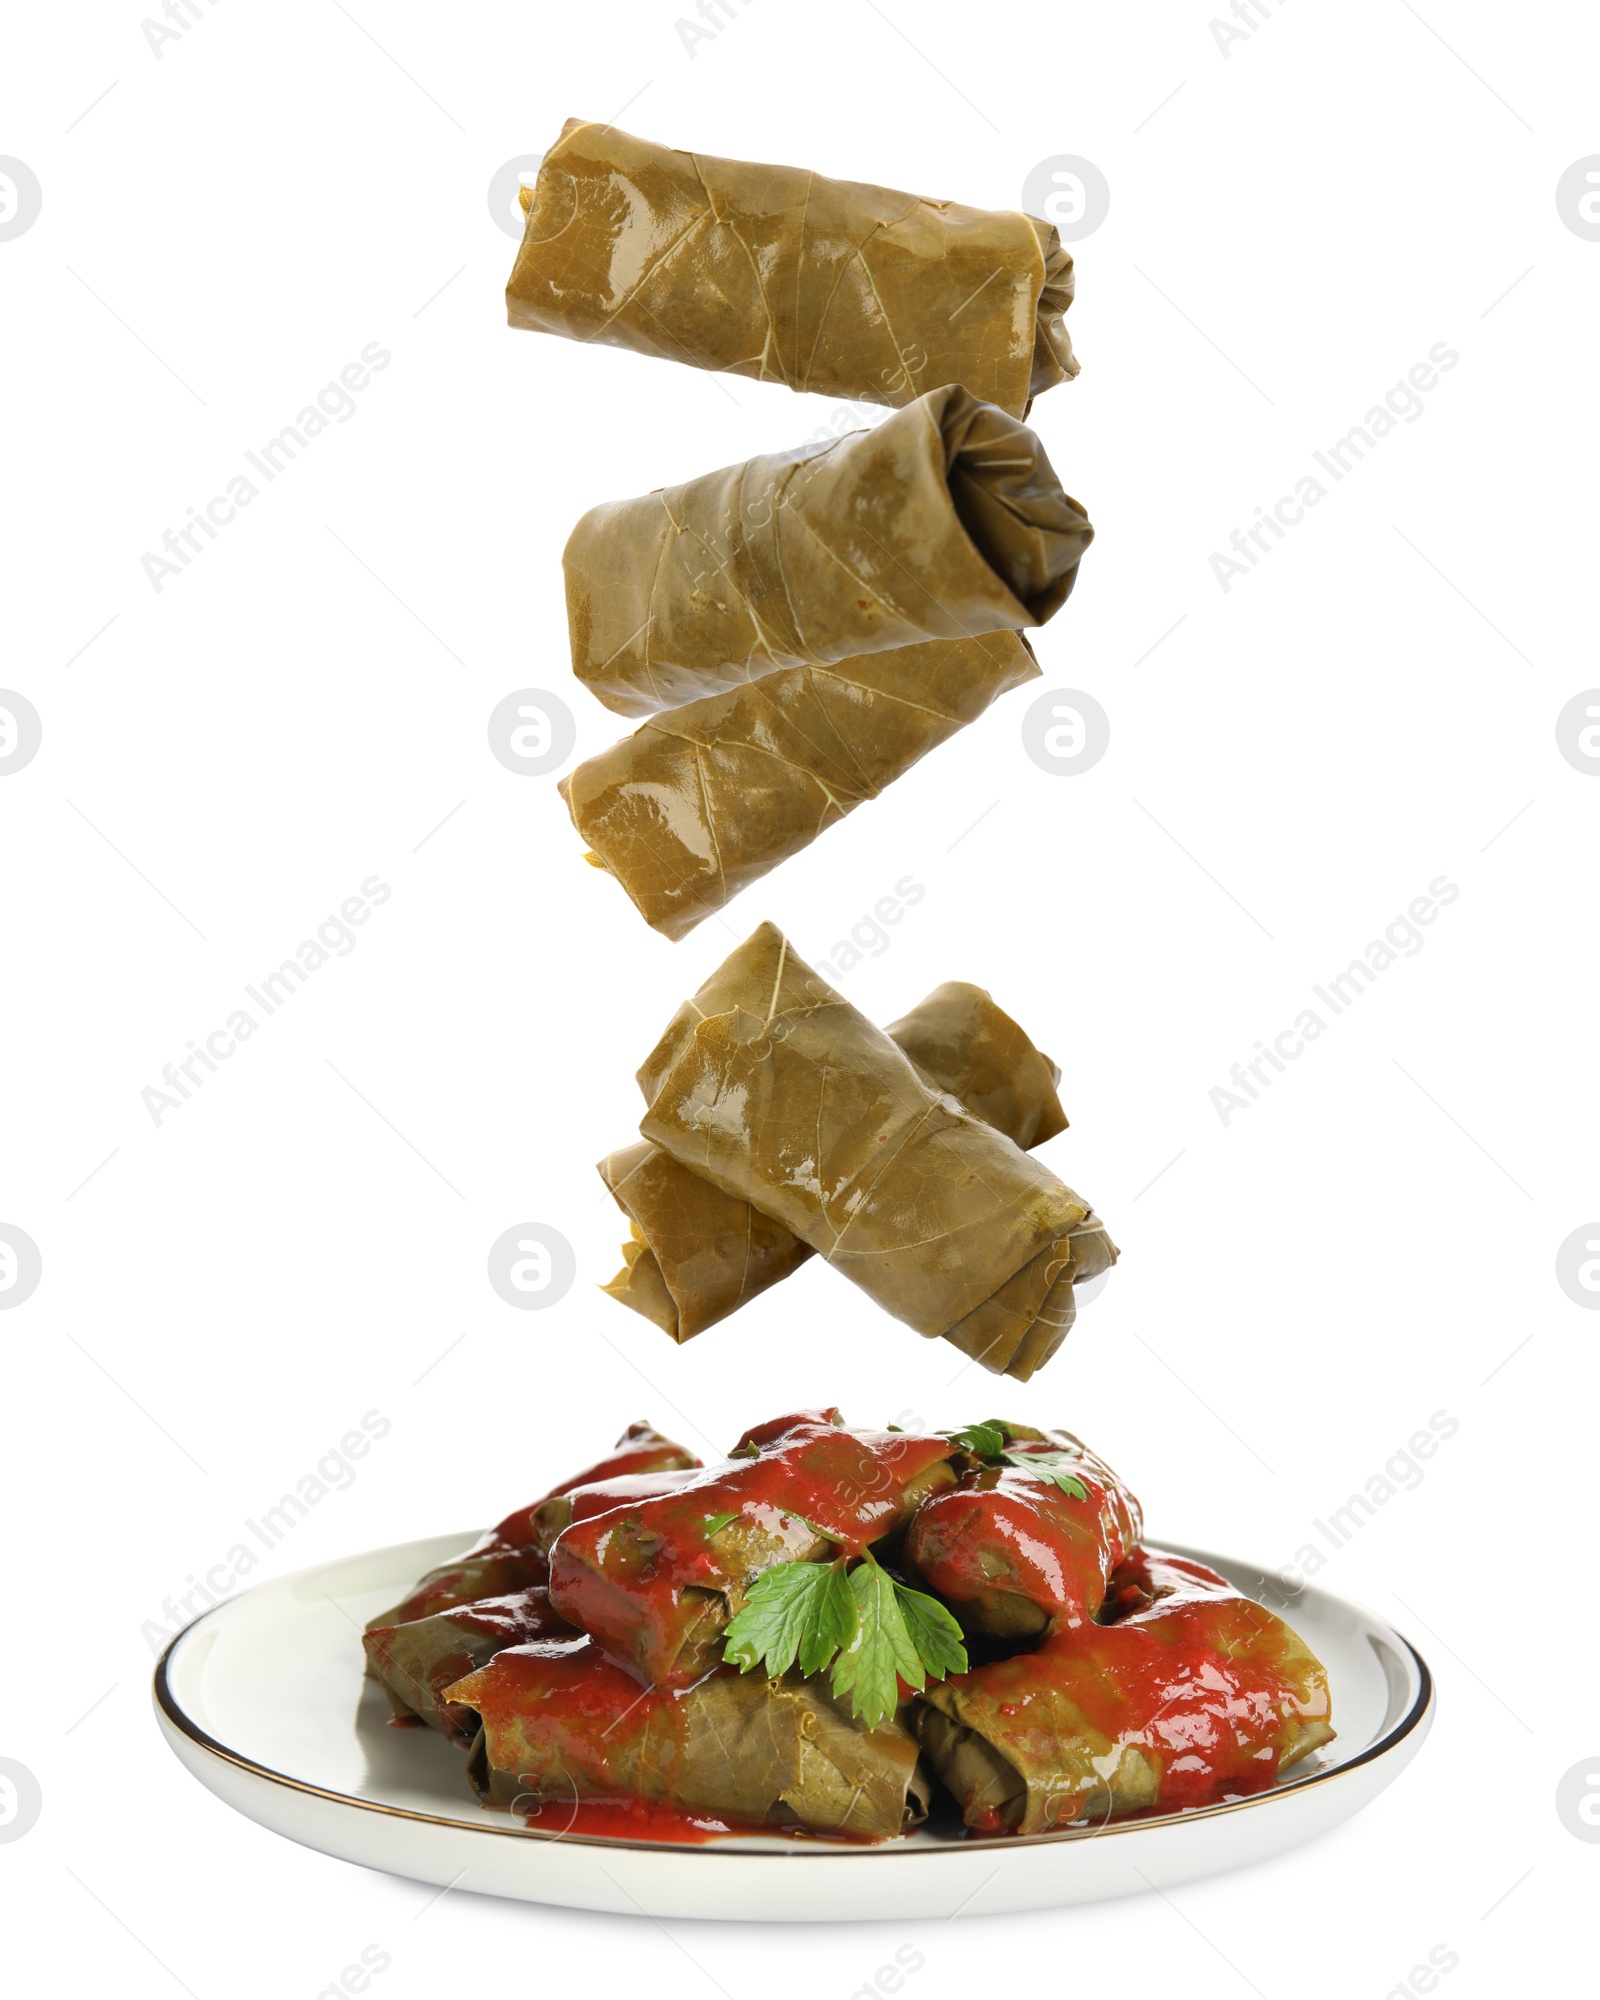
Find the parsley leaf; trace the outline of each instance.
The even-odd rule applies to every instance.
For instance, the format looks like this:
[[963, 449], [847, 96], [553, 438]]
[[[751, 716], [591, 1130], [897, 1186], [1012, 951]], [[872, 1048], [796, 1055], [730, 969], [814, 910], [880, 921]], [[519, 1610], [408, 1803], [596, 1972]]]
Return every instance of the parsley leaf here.
[[986, 1420], [949, 1435], [954, 1445], [996, 1466], [1007, 1466], [1027, 1472], [1054, 1486], [1069, 1497], [1082, 1500], [1089, 1499], [1088, 1489], [1081, 1478], [1068, 1468], [1079, 1462], [1060, 1450], [1040, 1452], [1011, 1449], [1011, 1427], [1000, 1420]]
[[799, 1653], [799, 1667], [803, 1676], [811, 1677], [827, 1667], [840, 1649], [853, 1643], [858, 1625], [858, 1612], [845, 1563], [841, 1560], [825, 1565], [824, 1572], [828, 1582], [816, 1593], [813, 1624], [802, 1640]]
[[1021, 1453], [1007, 1452], [1004, 1459], [1007, 1464], [1031, 1474], [1053, 1485], [1069, 1497], [1086, 1501], [1089, 1497], [1088, 1490], [1083, 1481], [1065, 1467], [1073, 1461], [1064, 1459], [1061, 1455], [1032, 1455]]
[[1051, 1464], [1049, 1459], [1027, 1458], [1020, 1452], [1007, 1452], [1005, 1461], [1057, 1487], [1071, 1500], [1088, 1500], [1088, 1488], [1075, 1472], [1069, 1472], [1060, 1464]]
[[710, 1539], [728, 1525], [740, 1517], [734, 1512], [721, 1512], [705, 1516], [703, 1527], [706, 1540]]
[[951, 1612], [937, 1599], [896, 1582], [895, 1595], [909, 1635], [929, 1679], [940, 1679], [951, 1673], [967, 1671], [968, 1663], [961, 1628]]
[[850, 1644], [842, 1649], [832, 1668], [832, 1686], [835, 1696], [850, 1695], [853, 1715], [875, 1730], [894, 1712], [898, 1701], [897, 1676], [919, 1690], [927, 1679], [893, 1582], [881, 1566], [869, 1557], [852, 1572], [849, 1580], [858, 1615], [858, 1628]]
[[979, 1458], [998, 1458], [1006, 1451], [1007, 1435], [1004, 1427], [994, 1420], [971, 1425], [953, 1435], [952, 1442]]
[[756, 1579], [725, 1635], [724, 1658], [746, 1672], [763, 1665], [769, 1677], [778, 1678], [797, 1662], [806, 1679], [832, 1667], [832, 1688], [837, 1697], [849, 1696], [853, 1715], [869, 1728], [878, 1728], [898, 1705], [897, 1677], [916, 1689], [968, 1666], [960, 1626], [939, 1600], [894, 1581], [869, 1554], [851, 1570], [843, 1557], [827, 1564], [800, 1562], [776, 1565]]
[[[777, 1565], [759, 1575], [725, 1633], [724, 1657], [746, 1673], [764, 1662], [769, 1677], [781, 1676], [801, 1654], [813, 1659], [826, 1638], [823, 1663], [853, 1635], [853, 1624], [845, 1626], [839, 1584], [835, 1579], [836, 1565], [796, 1562]], [[842, 1597], [853, 1619], [854, 1606], [846, 1586]]]

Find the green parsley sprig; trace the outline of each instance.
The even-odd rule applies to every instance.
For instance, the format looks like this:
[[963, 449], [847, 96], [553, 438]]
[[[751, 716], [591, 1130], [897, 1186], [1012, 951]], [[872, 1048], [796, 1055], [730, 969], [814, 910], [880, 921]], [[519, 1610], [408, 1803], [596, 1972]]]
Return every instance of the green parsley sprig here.
[[878, 1727], [896, 1710], [899, 1679], [919, 1691], [930, 1681], [966, 1669], [968, 1662], [959, 1624], [943, 1603], [894, 1579], [869, 1553], [852, 1567], [844, 1556], [828, 1563], [793, 1562], [775, 1566], [759, 1576], [725, 1634], [724, 1658], [746, 1673], [762, 1665], [774, 1679], [796, 1664], [807, 1678], [831, 1667], [831, 1689], [870, 1730]]
[[1025, 1471], [1056, 1487], [1069, 1497], [1082, 1500], [1089, 1499], [1088, 1489], [1080, 1478], [1069, 1469], [1076, 1461], [1069, 1454], [1059, 1451], [1033, 1452], [1012, 1450], [1009, 1427], [997, 1420], [986, 1420], [950, 1434], [953, 1444], [991, 1465], [1011, 1467]]

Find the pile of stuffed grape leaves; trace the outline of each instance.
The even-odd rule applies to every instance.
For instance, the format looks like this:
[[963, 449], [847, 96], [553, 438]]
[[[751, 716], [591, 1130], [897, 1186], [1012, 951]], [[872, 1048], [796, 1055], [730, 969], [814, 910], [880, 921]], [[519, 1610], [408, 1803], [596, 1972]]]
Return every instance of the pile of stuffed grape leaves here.
[[640, 1126], [643, 1142], [601, 1162], [601, 1173], [635, 1226], [625, 1268], [607, 1289], [682, 1342], [818, 1254], [893, 1316], [927, 1338], [943, 1338], [990, 1371], [1026, 1381], [1053, 1356], [1075, 1320], [1074, 1286], [1106, 1270], [1117, 1253], [1094, 1209], [1027, 1151], [1063, 1126], [1053, 1068], [981, 988], [946, 985], [888, 1033], [876, 1027], [805, 963], [772, 924], [762, 924], [683, 1005], [637, 1076], [647, 1106]]
[[934, 1814], [950, 1833], [989, 1836], [1092, 1829], [1113, 1818], [1199, 1809], [1265, 1790], [1333, 1736], [1326, 1672], [1288, 1625], [1196, 1562], [1146, 1546], [1139, 1502], [1104, 1461], [1072, 1435], [990, 1420], [950, 1433], [854, 1429], [833, 1408], [798, 1411], [752, 1428], [710, 1466], [642, 1424], [631, 1427], [613, 1455], [511, 1515], [456, 1564], [434, 1572], [365, 1632], [368, 1671], [384, 1685], [396, 1723], [432, 1726], [465, 1752], [464, 1780], [482, 1801], [547, 1834], [689, 1841], [760, 1830], [865, 1841], [893, 1840]]
[[[683, 1342], [703, 1332], [788, 1275], [813, 1255], [812, 1247], [740, 1196], [729, 1194], [648, 1140], [640, 1140], [600, 1161], [599, 1172], [632, 1226], [623, 1270], [603, 1289]], [[983, 989], [964, 982], [946, 982], [885, 1031], [932, 1089], [950, 1095], [1024, 1151], [1042, 1144], [1068, 1126], [1056, 1092], [1060, 1071]], [[1118, 1253], [1097, 1218], [1091, 1218], [1079, 1236], [1074, 1276], [1080, 1283], [1108, 1268]]]

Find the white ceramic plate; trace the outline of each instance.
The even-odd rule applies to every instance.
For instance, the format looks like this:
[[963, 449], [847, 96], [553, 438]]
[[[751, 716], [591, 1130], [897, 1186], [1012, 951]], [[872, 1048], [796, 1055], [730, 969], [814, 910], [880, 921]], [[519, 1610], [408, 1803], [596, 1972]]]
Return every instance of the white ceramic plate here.
[[[964, 1839], [921, 1832], [881, 1847], [853, 1848], [756, 1836], [690, 1847], [537, 1833], [472, 1801], [461, 1754], [434, 1731], [389, 1729], [383, 1692], [363, 1675], [359, 1630], [425, 1571], [459, 1553], [473, 1538], [457, 1535], [393, 1546], [259, 1585], [205, 1614], [170, 1644], [154, 1676], [158, 1721], [177, 1756], [203, 1785], [250, 1818], [306, 1845], [351, 1862], [462, 1890], [604, 1911], [696, 1918], [807, 1920], [994, 1914], [1077, 1903], [1169, 1886], [1276, 1854], [1345, 1820], [1394, 1780], [1419, 1749], [1433, 1716], [1432, 1678], [1422, 1657], [1386, 1623], [1329, 1593], [1307, 1586], [1291, 1620], [1329, 1670], [1338, 1739], [1270, 1792], [1202, 1811], [1032, 1838]], [[1246, 1593], [1276, 1604], [1262, 1571], [1212, 1554], [1165, 1544], [1216, 1569]]]

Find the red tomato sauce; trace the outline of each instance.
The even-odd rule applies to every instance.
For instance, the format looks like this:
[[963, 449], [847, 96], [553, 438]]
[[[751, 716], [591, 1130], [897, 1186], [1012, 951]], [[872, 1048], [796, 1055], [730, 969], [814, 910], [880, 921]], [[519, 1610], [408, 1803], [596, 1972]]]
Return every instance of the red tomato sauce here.
[[697, 1846], [735, 1834], [770, 1833], [772, 1829], [708, 1815], [692, 1813], [666, 1803], [635, 1798], [611, 1800], [551, 1801], [535, 1811], [519, 1815], [532, 1830], [558, 1837], [569, 1835]]

